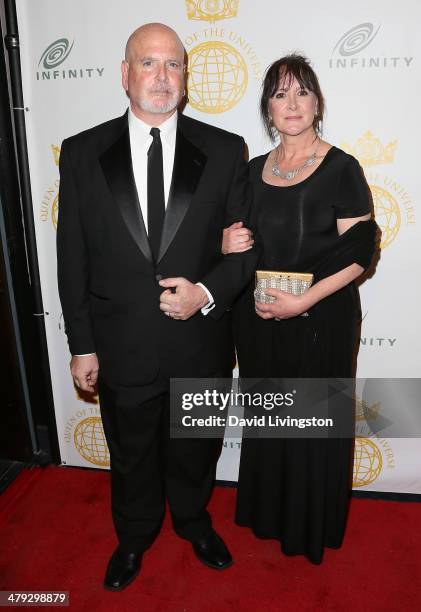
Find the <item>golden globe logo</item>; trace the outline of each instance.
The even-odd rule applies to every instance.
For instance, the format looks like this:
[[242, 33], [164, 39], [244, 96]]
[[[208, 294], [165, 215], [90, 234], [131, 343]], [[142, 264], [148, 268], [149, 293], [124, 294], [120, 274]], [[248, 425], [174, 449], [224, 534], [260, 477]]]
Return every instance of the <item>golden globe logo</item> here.
[[353, 478], [353, 487], [357, 488], [358, 487], [366, 486], [374, 482], [379, 476], [381, 472], [383, 463], [381, 451], [373, 441], [367, 438], [357, 437], [355, 440]]
[[401, 216], [399, 206], [396, 200], [389, 191], [377, 185], [371, 184], [369, 185], [372, 195], [376, 221], [380, 228], [382, 233], [380, 246], [382, 249], [390, 245], [395, 239], [399, 231], [401, 223]]
[[97, 416], [90, 416], [79, 422], [74, 431], [74, 446], [83, 459], [97, 466], [106, 467], [110, 467], [110, 456], [104, 432], [101, 418]]
[[[354, 451], [353, 484], [353, 488], [363, 487], [373, 483], [384, 473], [385, 469], [395, 469], [396, 467], [394, 452], [389, 440], [372, 433], [370, 427], [365, 427], [357, 428]], [[365, 429], [365, 435], [362, 434]]]
[[386, 248], [396, 239], [404, 221], [405, 227], [410, 227], [415, 225], [415, 211], [411, 197], [403, 185], [388, 175], [384, 175], [380, 173], [366, 172], [366, 177], [369, 184], [373, 199], [374, 211], [376, 220], [382, 232], [381, 244], [381, 248]]
[[363, 168], [371, 191], [376, 221], [382, 231], [381, 248], [387, 248], [396, 238], [401, 228], [403, 218], [407, 227], [415, 225], [415, 213], [411, 197], [404, 186], [389, 176], [373, 171], [373, 167], [394, 163], [395, 155], [398, 141], [394, 140], [385, 145], [371, 131], [367, 131], [352, 145], [345, 141], [341, 143], [341, 147], [347, 152], [356, 157]]
[[187, 0], [185, 1], [188, 20], [208, 21], [211, 23], [221, 20], [236, 17], [238, 10], [239, 0]]
[[[107, 468], [110, 464], [110, 457], [101, 419], [99, 406], [95, 400], [90, 399], [89, 405], [84, 402], [83, 406], [72, 414], [65, 423], [63, 433], [64, 442], [76, 451], [79, 456], [85, 461], [95, 466]], [[78, 394], [77, 397], [79, 401], [85, 401]]]
[[[57, 229], [58, 211], [58, 200], [59, 182], [59, 178], [57, 177], [47, 190], [44, 195], [41, 205], [40, 217], [43, 222], [50, 220], [54, 228]], [[58, 167], [59, 163], [60, 147], [51, 144], [52, 155], [55, 166]]]
[[193, 48], [189, 54], [189, 76], [188, 85], [189, 101], [192, 107], [205, 113], [222, 113], [234, 107], [243, 96], [247, 88], [248, 80], [248, 72], [246, 63], [238, 51], [232, 46], [226, 43], [215, 41], [203, 43]]
[[189, 102], [193, 108], [202, 112], [214, 114], [226, 112], [236, 106], [243, 97], [250, 83], [250, 77], [260, 84], [262, 76], [259, 60], [251, 45], [243, 36], [233, 31], [227, 31], [223, 28], [217, 28], [209, 27], [200, 32], [195, 32], [184, 40], [188, 51], [189, 63], [188, 92]]

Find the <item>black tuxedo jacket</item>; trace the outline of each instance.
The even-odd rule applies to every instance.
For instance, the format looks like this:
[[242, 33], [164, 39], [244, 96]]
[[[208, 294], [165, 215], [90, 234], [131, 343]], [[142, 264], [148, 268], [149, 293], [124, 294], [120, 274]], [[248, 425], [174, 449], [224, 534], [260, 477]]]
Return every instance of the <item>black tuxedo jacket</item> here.
[[[98, 353], [101, 374], [108, 383], [120, 385], [142, 385], [151, 383], [160, 371], [167, 377], [209, 376], [233, 365], [234, 354], [229, 307], [254, 273], [257, 257], [256, 248], [243, 254], [221, 255], [222, 229], [235, 221], [247, 222], [250, 204], [247, 165], [244, 158], [244, 140], [238, 136], [181, 115], [178, 121], [173, 174], [158, 261], [153, 263], [146, 230], [140, 208], [132, 168], [127, 114], [65, 140], [61, 148], [59, 210], [57, 241], [59, 290], [71, 354]], [[159, 309], [160, 279], [167, 277], [185, 277], [194, 283], [201, 281], [213, 295], [216, 306], [206, 317], [200, 312], [186, 321], [177, 321], [165, 316]]]

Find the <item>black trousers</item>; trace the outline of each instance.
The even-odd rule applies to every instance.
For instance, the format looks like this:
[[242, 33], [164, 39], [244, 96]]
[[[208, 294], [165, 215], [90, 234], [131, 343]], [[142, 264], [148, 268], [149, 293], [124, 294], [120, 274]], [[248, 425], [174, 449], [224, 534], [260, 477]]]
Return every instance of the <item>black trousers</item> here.
[[[153, 384], [140, 387], [122, 388], [110, 387], [100, 377], [98, 385], [102, 420], [110, 453], [111, 473], [111, 493], [112, 515], [121, 550], [141, 553], [151, 545], [159, 532], [165, 512], [165, 502], [168, 501], [175, 531], [180, 537], [193, 541], [209, 534], [212, 528], [211, 519], [206, 509], [213, 488], [217, 461], [221, 448], [221, 439], [185, 439], [169, 438], [169, 380], [160, 377]], [[231, 372], [225, 372], [214, 377], [231, 378]]]

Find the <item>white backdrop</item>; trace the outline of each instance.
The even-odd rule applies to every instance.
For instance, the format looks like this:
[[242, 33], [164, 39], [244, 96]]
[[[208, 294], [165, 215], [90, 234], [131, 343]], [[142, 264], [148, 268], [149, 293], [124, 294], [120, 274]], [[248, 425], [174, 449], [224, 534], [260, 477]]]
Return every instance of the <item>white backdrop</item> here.
[[[377, 220], [383, 231], [383, 247], [376, 275], [362, 286], [361, 293], [364, 317], [357, 374], [364, 377], [420, 377], [419, 348], [421, 337], [420, 292], [415, 279], [420, 267], [421, 232], [418, 219], [421, 190], [416, 132], [421, 101], [420, 72], [421, 45], [419, 33], [421, 6], [417, 0], [406, 0], [404, 13], [399, 3], [386, 0], [357, 1], [339, 4], [333, 0], [319, 4], [305, 0], [298, 7], [270, 0], [258, 4], [252, 0], [156, 0], [151, 4], [132, 0], [17, 0], [30, 166], [38, 249], [55, 406], [63, 464], [108, 467], [108, 453], [103, 435], [97, 402], [77, 396], [68, 369], [69, 358], [56, 284], [55, 229], [57, 215], [58, 161], [61, 141], [68, 136], [123, 113], [128, 103], [120, 84], [120, 64], [128, 36], [139, 24], [158, 20], [176, 28], [190, 57], [189, 103], [186, 114], [245, 136], [252, 158], [270, 148], [258, 119], [258, 103], [262, 74], [271, 61], [290, 51], [301, 51], [311, 59], [318, 74], [327, 103], [324, 137], [355, 155], [361, 162], [372, 190]], [[357, 440], [354, 486], [361, 489], [421, 493], [421, 439], [377, 438]], [[218, 467], [218, 479], [237, 480], [240, 440], [227, 440]], [[358, 424], [364, 434], [364, 423], [361, 417]]]

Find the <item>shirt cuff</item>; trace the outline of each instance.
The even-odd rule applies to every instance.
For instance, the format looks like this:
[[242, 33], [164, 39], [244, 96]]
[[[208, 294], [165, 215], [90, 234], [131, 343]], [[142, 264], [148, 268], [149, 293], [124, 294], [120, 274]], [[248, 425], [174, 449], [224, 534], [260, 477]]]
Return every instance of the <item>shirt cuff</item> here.
[[207, 304], [203, 307], [201, 309], [202, 314], [205, 316], [215, 307], [215, 305], [212, 294], [209, 291], [203, 284], [199, 282], [200, 283], [196, 283], [196, 285], [201, 287], [205, 292], [209, 300]]
[[73, 355], [77, 357], [90, 356], [96, 354], [94, 353], [90, 353], [86, 354], [81, 354]]

